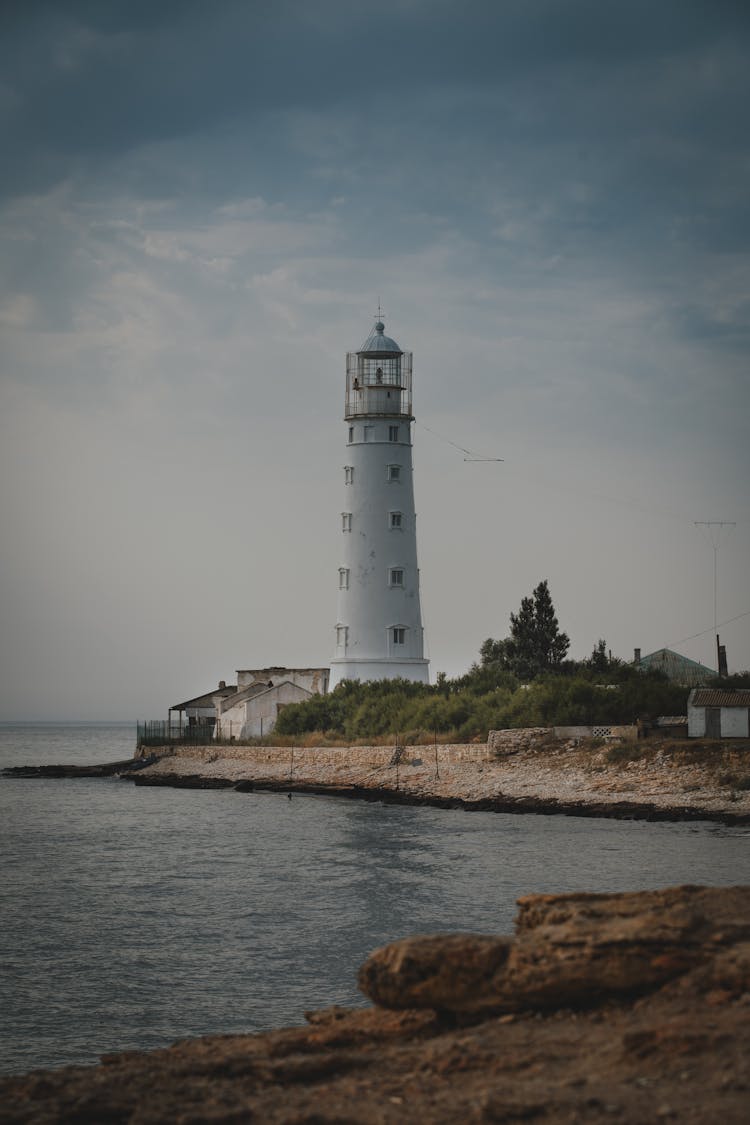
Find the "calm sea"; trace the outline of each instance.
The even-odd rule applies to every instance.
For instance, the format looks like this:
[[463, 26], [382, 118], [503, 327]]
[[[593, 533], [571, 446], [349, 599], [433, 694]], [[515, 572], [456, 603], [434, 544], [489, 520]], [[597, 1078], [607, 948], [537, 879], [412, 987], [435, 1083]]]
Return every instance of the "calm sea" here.
[[[219, 1032], [244, 1032], [300, 1023], [307, 1008], [363, 1002], [355, 987], [356, 969], [371, 948], [408, 933], [445, 931], [510, 932], [518, 895], [533, 891], [626, 890], [689, 882], [723, 884], [749, 881], [750, 833], [707, 823], [661, 824], [383, 806], [331, 798], [143, 788], [116, 780], [0, 780], [0, 785], [0, 835], [3, 873], [0, 936], [0, 1067], [5, 1073], [68, 1063], [94, 1063], [104, 1051], [166, 1045], [182, 1037]], [[135, 734], [133, 725], [40, 725], [0, 724], [0, 765], [118, 760], [131, 755]]]

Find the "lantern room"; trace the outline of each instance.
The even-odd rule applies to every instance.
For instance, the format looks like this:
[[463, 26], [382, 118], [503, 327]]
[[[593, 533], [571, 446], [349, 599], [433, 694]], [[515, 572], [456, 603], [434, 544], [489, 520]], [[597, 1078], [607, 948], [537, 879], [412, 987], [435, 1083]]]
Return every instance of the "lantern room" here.
[[393, 416], [412, 419], [412, 353], [402, 351], [394, 340], [384, 334], [384, 323], [379, 320], [361, 350], [347, 354], [347, 368], [345, 414], [347, 420], [360, 416]]

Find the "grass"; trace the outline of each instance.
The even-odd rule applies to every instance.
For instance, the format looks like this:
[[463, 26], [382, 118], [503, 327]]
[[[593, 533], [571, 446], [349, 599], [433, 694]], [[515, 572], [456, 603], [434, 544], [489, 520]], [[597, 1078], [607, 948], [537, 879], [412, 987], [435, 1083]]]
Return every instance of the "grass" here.
[[608, 748], [605, 754], [605, 759], [608, 764], [618, 765], [640, 760], [650, 755], [651, 748], [648, 744], [631, 740], [626, 740], [615, 743]]

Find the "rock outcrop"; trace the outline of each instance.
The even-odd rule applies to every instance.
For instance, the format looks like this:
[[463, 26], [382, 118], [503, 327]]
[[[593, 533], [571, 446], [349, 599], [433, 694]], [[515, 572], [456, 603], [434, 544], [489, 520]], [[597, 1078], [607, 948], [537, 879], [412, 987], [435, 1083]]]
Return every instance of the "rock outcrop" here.
[[290, 1125], [488, 1122], [689, 1122], [745, 1125], [750, 1097], [750, 888], [685, 887], [623, 895], [533, 895], [522, 899], [514, 939], [464, 935], [408, 938], [373, 953], [361, 970], [361, 985], [378, 1006], [353, 1012], [337, 1008], [307, 1014], [308, 1026], [259, 1035], [215, 1037], [184, 1042], [165, 1050], [105, 1056], [100, 1066], [41, 1072], [0, 1081], [0, 1121], [12, 1125], [61, 1122], [198, 1123], [263, 1122]]
[[664, 891], [606, 895], [597, 894], [533, 895], [521, 899], [515, 940], [467, 934], [407, 938], [375, 951], [360, 969], [359, 988], [377, 1004], [394, 1009], [427, 1008], [452, 1012], [484, 1014], [592, 1006], [610, 998], [639, 996], [715, 958], [719, 951], [731, 948], [736, 956], [750, 940], [750, 888], [715, 889], [702, 887], [683, 887]]

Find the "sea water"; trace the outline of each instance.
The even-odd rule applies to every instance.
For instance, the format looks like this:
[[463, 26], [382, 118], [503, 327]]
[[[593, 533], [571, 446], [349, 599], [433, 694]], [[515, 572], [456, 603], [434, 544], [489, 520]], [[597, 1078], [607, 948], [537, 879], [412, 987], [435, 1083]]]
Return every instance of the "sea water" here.
[[[0, 843], [3, 879], [0, 942], [0, 1068], [7, 1073], [71, 1063], [94, 1063], [103, 1052], [163, 1046], [186, 1036], [253, 1031], [302, 1023], [305, 1009], [365, 1003], [356, 988], [356, 969], [372, 948], [407, 934], [458, 931], [510, 933], [519, 895], [532, 892], [635, 890], [687, 882], [723, 885], [749, 881], [749, 831], [702, 822], [682, 824], [485, 813], [375, 804], [330, 797], [139, 787], [117, 779], [1, 779], [0, 784]], [[0, 766], [67, 762], [80, 764], [128, 758], [133, 752], [135, 729], [129, 725], [31, 726], [0, 724]]]

